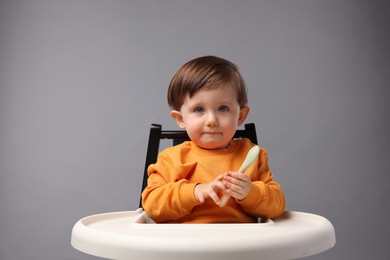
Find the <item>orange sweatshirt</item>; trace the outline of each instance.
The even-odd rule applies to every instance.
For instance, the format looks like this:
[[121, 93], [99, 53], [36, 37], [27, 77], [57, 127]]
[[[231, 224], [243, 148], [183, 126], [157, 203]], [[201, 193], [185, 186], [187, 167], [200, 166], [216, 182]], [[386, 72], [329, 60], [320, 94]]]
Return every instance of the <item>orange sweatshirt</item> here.
[[148, 185], [142, 194], [143, 207], [146, 213], [157, 223], [242, 223], [257, 222], [257, 217], [277, 217], [284, 212], [286, 202], [283, 193], [279, 184], [273, 180], [273, 176], [269, 168], [267, 151], [261, 148], [258, 158], [246, 171], [253, 183], [252, 188], [248, 196], [242, 200], [238, 200], [231, 197], [225, 207], [221, 208], [211, 199], [206, 199], [203, 204], [198, 201], [194, 194], [194, 189], [197, 183], [208, 183], [214, 180], [218, 175], [230, 171], [237, 171], [244, 160], [249, 149], [255, 145], [247, 139], [231, 140], [226, 149], [214, 150], [208, 150], [200, 148], [190, 141], [166, 149], [160, 153], [157, 162], [148, 167]]

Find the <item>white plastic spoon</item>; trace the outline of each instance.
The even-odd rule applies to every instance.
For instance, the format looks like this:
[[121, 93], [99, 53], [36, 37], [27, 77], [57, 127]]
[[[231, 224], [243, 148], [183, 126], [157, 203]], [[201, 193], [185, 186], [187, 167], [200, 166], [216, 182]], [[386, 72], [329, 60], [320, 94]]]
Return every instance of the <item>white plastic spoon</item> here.
[[[258, 156], [260, 151], [260, 147], [256, 145], [249, 150], [246, 157], [239, 170], [237, 172], [244, 173], [247, 168], [251, 165], [252, 165]], [[219, 206], [220, 207], [224, 207], [228, 201], [230, 197], [230, 195], [226, 193], [221, 197], [221, 202]]]

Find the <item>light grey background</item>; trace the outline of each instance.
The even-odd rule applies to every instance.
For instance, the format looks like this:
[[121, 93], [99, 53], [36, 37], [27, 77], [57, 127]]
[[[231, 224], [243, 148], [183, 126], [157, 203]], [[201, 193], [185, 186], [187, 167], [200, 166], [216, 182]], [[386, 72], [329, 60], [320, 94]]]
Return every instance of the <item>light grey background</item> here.
[[150, 123], [161, 123], [167, 128], [176, 128], [170, 117], [165, 97], [168, 83], [175, 72], [183, 63], [197, 56], [211, 54], [227, 58], [239, 66], [248, 86], [251, 112], [248, 122], [256, 122], [260, 143], [269, 151], [271, 167], [277, 179], [283, 186], [288, 202], [287, 209], [319, 214], [329, 219], [336, 229], [337, 243], [333, 249], [308, 259], [390, 259], [389, 239], [390, 213], [389, 163], [390, 159], [389, 88], [390, 5], [388, 1], [333, 0], [329, 1], [178, 1], [102, 1], [2, 0], [0, 7], [0, 260], [96, 259], [73, 249], [70, 244], [71, 229], [80, 218], [97, 213], [137, 209], [149, 127]]

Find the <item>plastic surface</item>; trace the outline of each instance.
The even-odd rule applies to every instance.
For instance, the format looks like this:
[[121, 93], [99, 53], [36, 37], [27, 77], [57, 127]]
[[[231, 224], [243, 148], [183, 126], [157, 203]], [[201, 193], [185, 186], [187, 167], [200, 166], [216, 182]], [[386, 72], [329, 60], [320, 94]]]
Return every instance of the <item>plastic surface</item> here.
[[220, 259], [226, 260], [241, 259], [245, 260], [260, 259], [294, 259], [320, 253], [334, 246], [335, 242], [335, 232], [332, 224], [326, 219], [317, 215], [300, 212], [287, 212], [280, 218], [273, 220], [269, 220], [264, 223], [238, 224], [148, 224], [149, 218], [141, 209], [133, 211], [104, 213], [83, 218], [76, 223], [72, 231], [71, 245], [75, 248], [86, 253], [104, 258], [125, 260], [130, 259], [142, 260], [147, 259], [171, 260]]

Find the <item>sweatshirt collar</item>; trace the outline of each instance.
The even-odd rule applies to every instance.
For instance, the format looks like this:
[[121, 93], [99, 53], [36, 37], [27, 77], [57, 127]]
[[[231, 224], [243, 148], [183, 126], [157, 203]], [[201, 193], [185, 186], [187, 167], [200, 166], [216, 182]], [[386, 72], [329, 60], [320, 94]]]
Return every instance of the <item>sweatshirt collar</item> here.
[[191, 150], [193, 150], [196, 154], [204, 156], [215, 156], [229, 154], [233, 152], [235, 150], [236, 146], [237, 143], [235, 141], [231, 140], [228, 144], [226, 148], [216, 149], [205, 149], [198, 146], [193, 142], [191, 140], [190, 143]]

